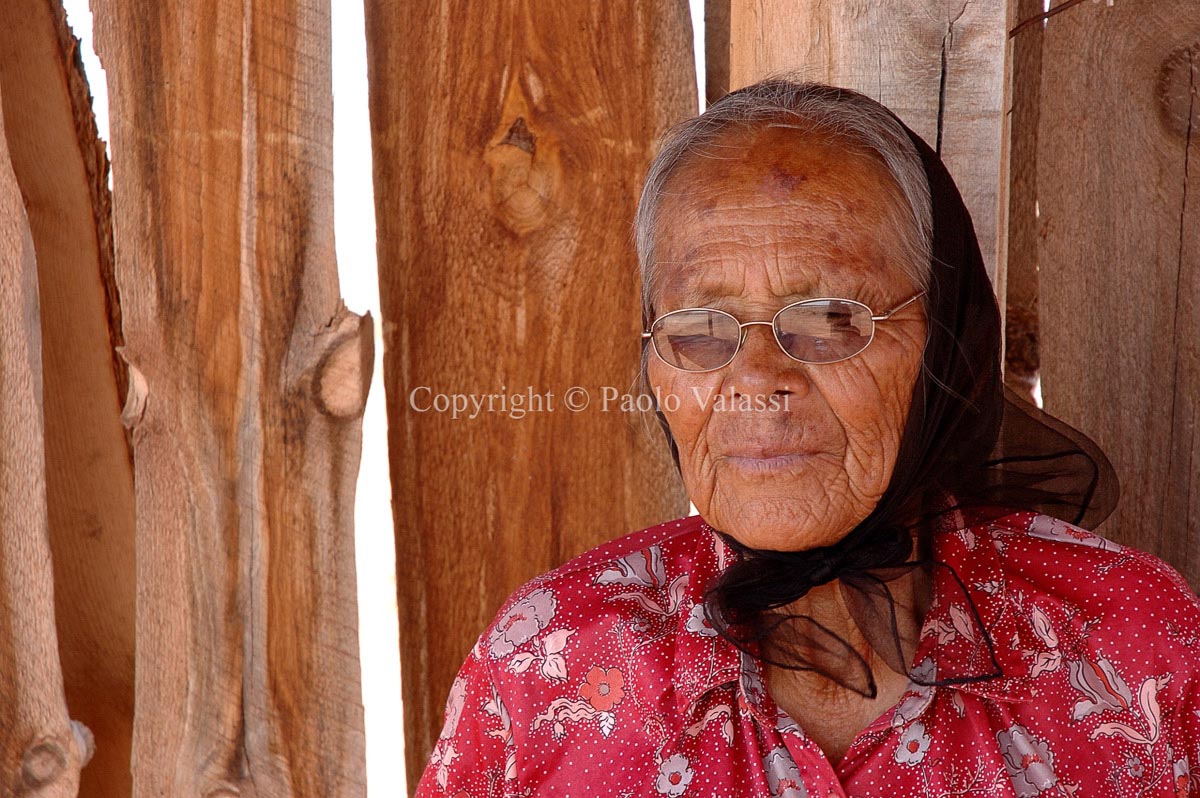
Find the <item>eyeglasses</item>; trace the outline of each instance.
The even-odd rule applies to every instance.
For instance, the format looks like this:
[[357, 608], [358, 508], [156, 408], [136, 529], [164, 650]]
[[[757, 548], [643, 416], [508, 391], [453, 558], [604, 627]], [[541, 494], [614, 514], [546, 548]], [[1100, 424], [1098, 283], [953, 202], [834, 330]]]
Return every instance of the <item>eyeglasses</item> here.
[[873, 341], [876, 322], [886, 321], [925, 294], [924, 290], [877, 316], [862, 302], [841, 298], [812, 298], [787, 305], [776, 313], [771, 321], [740, 322], [729, 312], [708, 308], [686, 308], [667, 313], [654, 320], [650, 330], [640, 334], [643, 340], [650, 339], [658, 356], [669, 365], [687, 372], [704, 372], [719, 369], [730, 363], [744, 344], [747, 326], [766, 325], [771, 327], [778, 345], [791, 359], [810, 364], [828, 364], [848, 359], [862, 352]]

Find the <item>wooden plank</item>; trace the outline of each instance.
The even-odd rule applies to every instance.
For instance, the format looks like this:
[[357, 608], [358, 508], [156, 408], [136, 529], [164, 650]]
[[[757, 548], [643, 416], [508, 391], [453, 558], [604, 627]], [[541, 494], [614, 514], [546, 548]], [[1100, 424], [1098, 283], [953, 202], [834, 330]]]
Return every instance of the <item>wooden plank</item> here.
[[104, 143], [98, 140], [76, 39], [71, 35], [58, 0], [11, 0], [0, 5], [0, 83], [12, 163], [28, 215], [38, 265], [44, 398], [46, 491], [59, 647], [67, 702], [73, 716], [87, 725], [98, 739], [97, 754], [81, 774], [81, 796], [129, 796], [131, 789], [130, 762], [133, 716], [135, 575], [133, 466], [127, 432], [119, 419], [128, 377], [113, 347], [121, 344], [120, 311], [113, 274], [108, 164]]
[[[1016, 390], [1026, 393], [1033, 403], [1032, 391], [1038, 378], [1038, 297], [1037, 240], [1039, 231], [1036, 148], [1042, 108], [1039, 98], [1040, 82], [1026, 77], [1040, 75], [1044, 42], [1043, 27], [1039, 22], [1023, 24], [1044, 14], [1043, 0], [1014, 0], [1010, 5], [1009, 31], [1013, 31], [1024, 24], [1010, 39], [1010, 101], [1006, 103], [1008, 124], [1005, 140], [1010, 149], [1010, 177], [1001, 183], [1010, 193], [1006, 206], [1008, 215], [1007, 236], [1002, 239], [1007, 245], [1007, 256], [1004, 260], [1006, 281], [1005, 302], [1005, 381]], [[1021, 83], [1017, 91], [1011, 90], [1018, 79]]]
[[730, 10], [731, 0], [704, 0], [705, 83], [706, 105], [714, 102], [730, 91]]
[[0, 730], [0, 794], [60, 798], [77, 795], [80, 769], [89, 755], [85, 731], [74, 732], [67, 713], [54, 624], [54, 587], [48, 529], [44, 464], [42, 365], [37, 266], [31, 233], [0, 123], [0, 515], [5, 521], [0, 540]]
[[[697, 108], [688, 7], [682, 0], [666, 3], [460, 3], [444, 0], [420, 15], [387, 0], [369, 0], [366, 19], [390, 449], [397, 534], [398, 587], [408, 775], [415, 786], [441, 725], [444, 704], [454, 673], [505, 597], [521, 582], [604, 540], [687, 513], [687, 498], [656, 427], [647, 436], [637, 415], [602, 408], [603, 387], [629, 392], [639, 367], [641, 311], [630, 221], [656, 136]], [[450, 412], [423, 411], [437, 394], [512, 396], [531, 393], [552, 398], [521, 419], [499, 408], [455, 420]], [[590, 392], [592, 405], [584, 412], [565, 408], [565, 391], [577, 384]]]
[[97, 49], [106, 67], [111, 100], [116, 262], [131, 387], [123, 413], [134, 443], [138, 572], [136, 714], [132, 762], [135, 796], [362, 796], [365, 792], [352, 526], [363, 409], [373, 356], [370, 319], [350, 314], [340, 300], [333, 248], [330, 35], [327, 0], [94, 0]]
[[730, 0], [730, 89], [747, 85], [778, 71], [791, 71], [801, 78], [854, 89], [884, 104], [939, 152], [960, 189], [973, 220], [990, 278], [998, 285], [1000, 201], [1005, 69], [1005, 4], [943, 0], [850, 0], [834, 3], [803, 0]]
[[1014, 76], [1016, 91], [1032, 83], [1041, 107], [1036, 132], [1037, 185], [1040, 352], [1043, 392], [1046, 408], [1093, 436], [1110, 456], [1122, 481], [1122, 500], [1103, 533], [1157, 554], [1178, 568], [1194, 587], [1200, 587], [1200, 313], [1200, 20], [1193, 0], [1132, 0], [1111, 6], [1080, 3], [1047, 20], [1040, 71]]

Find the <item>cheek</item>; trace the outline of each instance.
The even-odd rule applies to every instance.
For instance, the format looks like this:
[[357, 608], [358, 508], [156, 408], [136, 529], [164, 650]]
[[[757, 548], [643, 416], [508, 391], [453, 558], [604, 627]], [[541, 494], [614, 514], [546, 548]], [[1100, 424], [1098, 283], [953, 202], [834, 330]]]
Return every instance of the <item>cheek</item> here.
[[920, 362], [920, 353], [905, 347], [888, 348], [880, 347], [876, 358], [856, 362], [850, 361], [847, 368], [821, 377], [821, 390], [844, 430], [847, 442], [848, 460], [847, 467], [853, 476], [866, 477], [865, 471], [885, 482], [889, 479], [907, 420], [914, 385]]
[[713, 475], [708, 452], [707, 437], [708, 425], [712, 417], [712, 402], [699, 402], [696, 397], [711, 396], [717, 389], [717, 382], [712, 376], [686, 374], [659, 363], [648, 364], [647, 376], [677, 446], [685, 484], [693, 499], [711, 493]]
[[650, 385], [656, 396], [659, 406], [667, 420], [680, 451], [681, 457], [691, 453], [707, 422], [707, 417], [692, 399], [695, 391], [702, 390], [702, 380], [666, 366], [655, 359], [648, 364], [647, 374]]

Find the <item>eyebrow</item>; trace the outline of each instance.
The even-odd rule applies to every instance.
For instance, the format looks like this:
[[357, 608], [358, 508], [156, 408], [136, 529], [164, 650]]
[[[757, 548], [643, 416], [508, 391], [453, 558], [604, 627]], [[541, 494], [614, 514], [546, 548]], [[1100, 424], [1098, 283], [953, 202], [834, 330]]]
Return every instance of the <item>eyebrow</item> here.
[[[702, 306], [713, 301], [737, 297], [729, 290], [729, 284], [722, 281], [700, 280], [695, 282], [685, 283], [676, 293], [687, 306]], [[788, 291], [781, 295], [775, 295], [780, 299], [796, 298], [796, 300], [810, 298], [833, 296], [851, 298], [853, 293], [848, 285], [830, 285], [819, 278], [813, 283], [787, 285]]]

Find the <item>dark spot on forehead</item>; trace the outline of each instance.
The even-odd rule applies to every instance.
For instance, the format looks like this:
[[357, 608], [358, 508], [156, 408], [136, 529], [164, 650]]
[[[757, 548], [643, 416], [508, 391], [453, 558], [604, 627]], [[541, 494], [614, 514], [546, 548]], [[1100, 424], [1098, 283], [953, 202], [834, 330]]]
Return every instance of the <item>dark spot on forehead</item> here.
[[808, 179], [805, 173], [791, 171], [779, 163], [775, 163], [771, 166], [769, 171], [762, 181], [762, 185], [769, 195], [775, 198], [784, 198], [788, 196], [802, 183]]
[[717, 199], [709, 197], [700, 202], [697, 210], [698, 214], [701, 218], [707, 218], [712, 216], [717, 206]]

